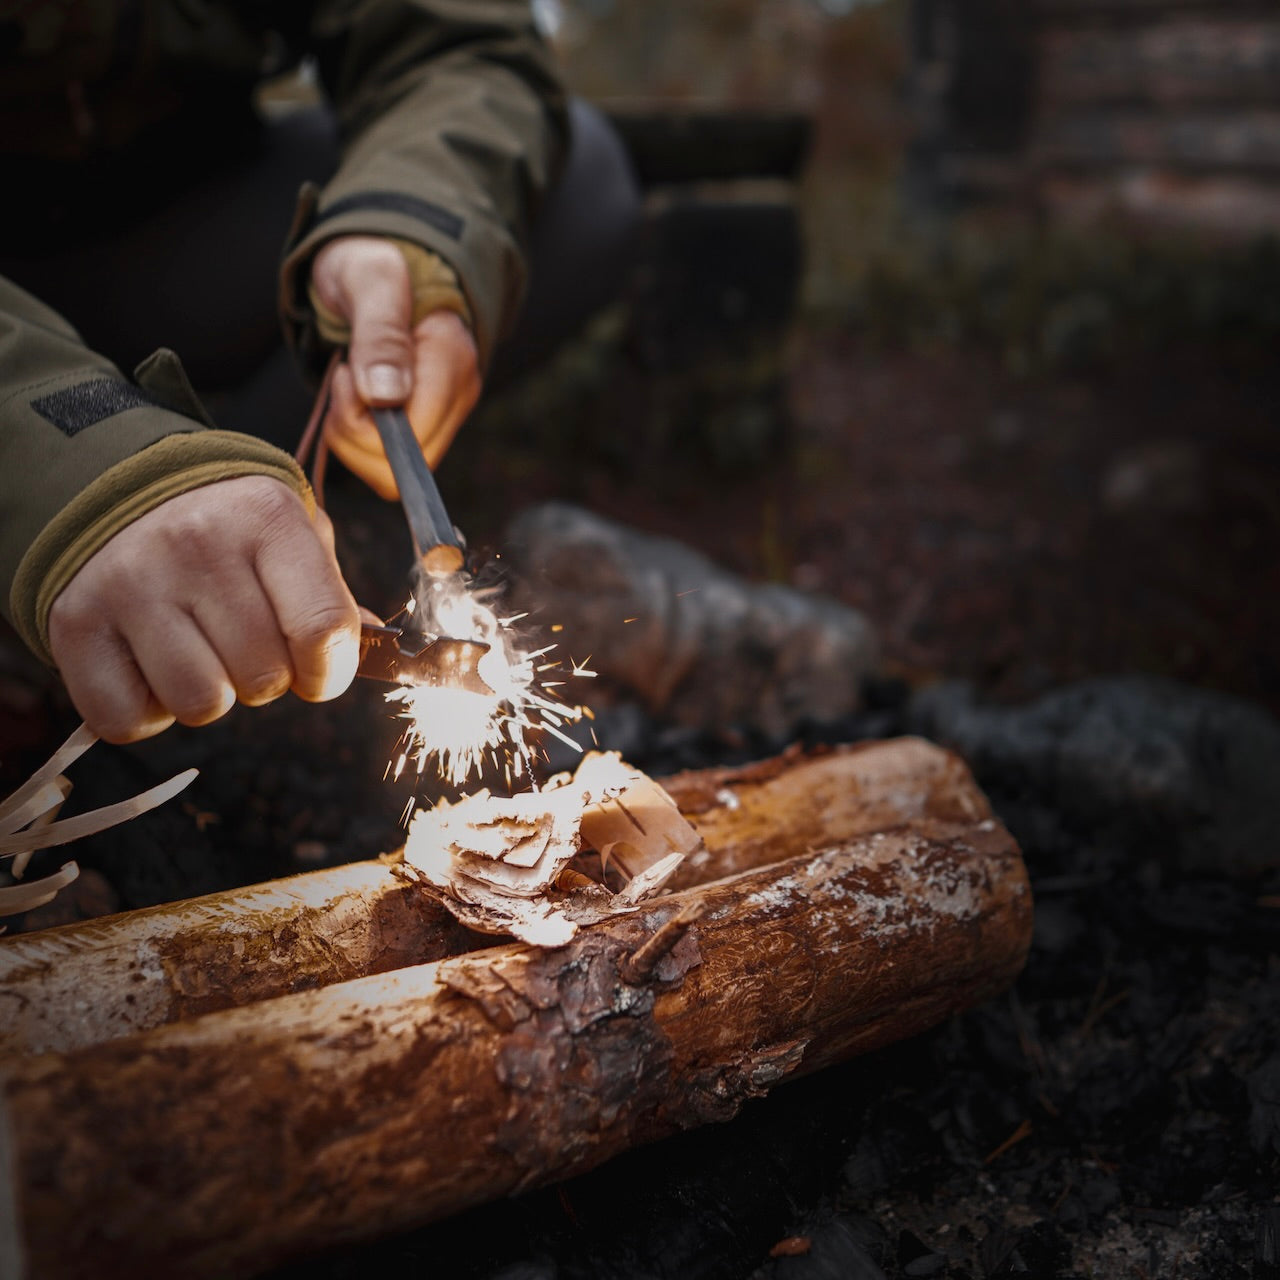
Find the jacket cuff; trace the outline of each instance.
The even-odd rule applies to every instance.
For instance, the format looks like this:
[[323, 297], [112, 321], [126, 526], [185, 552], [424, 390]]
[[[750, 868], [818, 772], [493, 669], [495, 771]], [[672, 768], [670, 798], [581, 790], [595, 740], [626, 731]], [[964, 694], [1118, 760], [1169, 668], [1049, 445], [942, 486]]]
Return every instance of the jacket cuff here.
[[299, 494], [311, 515], [315, 511], [314, 497], [301, 469], [290, 455], [259, 439], [230, 431], [209, 430], [168, 436], [111, 467], [77, 495], [38, 535], [19, 563], [8, 600], [14, 625], [28, 646], [46, 663], [53, 664], [48, 642], [48, 615], [55, 599], [85, 563], [120, 530], [169, 499], [205, 485], [245, 475], [267, 475], [280, 480]]
[[[399, 249], [409, 271], [412, 301], [411, 328], [432, 312], [443, 310], [459, 315], [469, 327], [473, 327], [470, 311], [453, 269], [437, 255], [412, 242], [390, 237], [384, 237]], [[321, 340], [335, 346], [343, 346], [350, 342], [351, 330], [347, 321], [324, 304], [319, 297], [313, 282], [309, 278], [307, 289], [309, 302], [315, 315], [316, 330]]]
[[413, 243], [438, 257], [454, 271], [469, 315], [483, 373], [510, 317], [514, 315], [524, 280], [524, 265], [514, 240], [488, 226], [480, 216], [467, 219], [417, 197], [378, 191], [338, 199], [319, 209], [320, 190], [310, 183], [301, 191], [281, 273], [279, 305], [282, 323], [289, 341], [306, 368], [318, 378], [331, 350], [318, 331], [307, 288], [310, 262], [321, 246], [330, 240], [344, 235], [374, 235]]

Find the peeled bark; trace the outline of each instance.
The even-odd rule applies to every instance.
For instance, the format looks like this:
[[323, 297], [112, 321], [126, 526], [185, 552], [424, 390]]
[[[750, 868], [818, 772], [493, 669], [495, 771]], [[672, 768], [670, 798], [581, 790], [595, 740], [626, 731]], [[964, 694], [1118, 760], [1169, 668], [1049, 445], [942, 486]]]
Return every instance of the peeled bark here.
[[[566, 948], [502, 946], [205, 1016], [74, 1051], [10, 1059], [0, 1081], [0, 1239], [14, 1242], [0, 1275], [49, 1277], [98, 1276], [238, 1276], [335, 1242], [401, 1230], [482, 1201], [583, 1171], [631, 1146], [705, 1121], [726, 1119], [773, 1084], [917, 1032], [1006, 987], [1022, 966], [1030, 940], [1031, 896], [1017, 846], [998, 822], [981, 812], [965, 820], [917, 818], [874, 833], [821, 840], [789, 858], [655, 900], [633, 913], [585, 927]], [[758, 784], [715, 779], [739, 798]], [[711, 868], [735, 859], [727, 850], [711, 858]]]
[[[0, 1056], [75, 1048], [214, 1011], [428, 961], [488, 944], [457, 925], [437, 902], [395, 878], [381, 862], [362, 862], [0, 941]], [[663, 784], [704, 840], [707, 849], [682, 865], [669, 887], [682, 888], [923, 816], [958, 822], [989, 816], [989, 807], [961, 760], [920, 739], [903, 739], [805, 755], [797, 751], [747, 767], [683, 772]]]

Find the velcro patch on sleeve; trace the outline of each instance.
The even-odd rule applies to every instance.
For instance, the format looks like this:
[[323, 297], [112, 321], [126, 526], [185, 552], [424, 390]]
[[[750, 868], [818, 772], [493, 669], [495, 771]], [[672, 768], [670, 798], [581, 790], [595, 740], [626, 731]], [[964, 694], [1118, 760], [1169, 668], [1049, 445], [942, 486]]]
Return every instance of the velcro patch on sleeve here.
[[83, 382], [32, 401], [31, 405], [35, 412], [60, 430], [69, 438], [105, 419], [130, 409], [157, 405], [156, 401], [135, 385], [116, 379], [104, 377]]

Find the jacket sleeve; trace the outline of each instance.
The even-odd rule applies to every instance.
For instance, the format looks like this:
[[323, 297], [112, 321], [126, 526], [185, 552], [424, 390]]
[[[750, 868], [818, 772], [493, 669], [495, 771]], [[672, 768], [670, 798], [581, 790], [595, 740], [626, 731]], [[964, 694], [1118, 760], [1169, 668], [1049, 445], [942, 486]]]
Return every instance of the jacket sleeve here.
[[525, 281], [524, 247], [531, 219], [561, 160], [567, 135], [564, 101], [549, 50], [535, 29], [530, 6], [522, 0], [328, 0], [318, 6], [311, 38], [324, 84], [338, 112], [342, 139], [341, 167], [322, 192], [308, 186], [302, 193], [282, 273], [281, 307], [287, 333], [306, 363], [317, 368], [324, 356], [307, 297], [307, 264], [323, 242], [343, 234], [382, 234], [417, 244], [441, 257], [456, 272], [468, 305], [483, 369], [515, 316]]
[[188, 490], [238, 475], [265, 474], [283, 480], [311, 504], [310, 488], [293, 458], [261, 440], [211, 428], [175, 356], [165, 350], [148, 359], [130, 381], [107, 359], [88, 350], [67, 321], [16, 286], [0, 278], [0, 588], [0, 606], [28, 645], [45, 661], [50, 661], [46, 623], [50, 605], [86, 560], [117, 531], [166, 500]]

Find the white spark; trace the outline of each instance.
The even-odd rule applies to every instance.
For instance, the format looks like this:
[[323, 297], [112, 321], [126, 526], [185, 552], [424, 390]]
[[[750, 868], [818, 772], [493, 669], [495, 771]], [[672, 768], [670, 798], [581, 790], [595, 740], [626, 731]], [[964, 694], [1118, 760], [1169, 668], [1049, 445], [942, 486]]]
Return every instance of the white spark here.
[[[396, 765], [396, 777], [411, 759], [420, 775], [432, 764], [441, 778], [461, 787], [487, 760], [504, 761], [507, 778], [532, 777], [529, 734], [547, 731], [579, 752], [584, 749], [559, 727], [582, 719], [590, 711], [564, 703], [555, 691], [564, 681], [544, 682], [539, 678], [544, 671], [563, 670], [561, 662], [539, 663], [555, 645], [527, 652], [521, 648], [512, 628], [525, 614], [500, 619], [483, 598], [486, 593], [468, 591], [464, 583], [432, 583], [424, 607], [430, 633], [486, 643], [489, 648], [476, 665], [479, 676], [493, 693], [427, 685], [400, 685], [386, 695], [407, 723], [403, 739], [404, 751]], [[572, 675], [595, 675], [574, 663]]]

